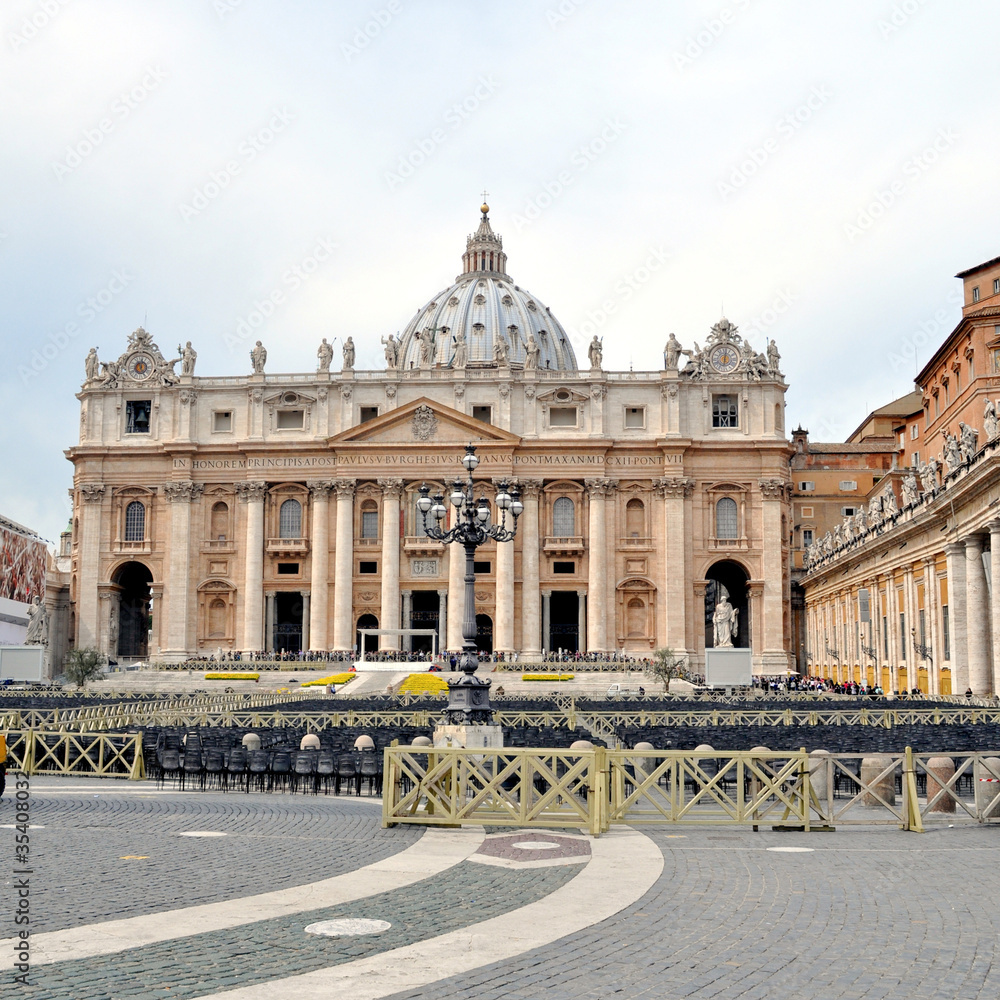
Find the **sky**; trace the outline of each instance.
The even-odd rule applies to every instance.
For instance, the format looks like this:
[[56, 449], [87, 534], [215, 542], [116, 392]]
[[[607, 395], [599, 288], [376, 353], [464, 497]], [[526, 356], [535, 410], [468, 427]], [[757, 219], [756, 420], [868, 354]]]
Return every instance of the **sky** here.
[[514, 280], [554, 311], [582, 356], [592, 335], [603, 337], [605, 369], [658, 370], [669, 332], [690, 347], [725, 313], [758, 351], [773, 337], [789, 384], [787, 427], [808, 427], [813, 440], [843, 440], [869, 410], [901, 395], [961, 315], [957, 272], [1000, 254], [996, 185], [1000, 142], [995, 45], [1000, 9], [985, 0], [896, 0], [665, 2], [633, 0], [509, 0], [502, 4], [431, 0], [175, 0], [161, 4], [119, 0], [7, 0], [0, 12], [0, 291], [1, 513], [55, 540], [69, 519], [72, 470], [63, 453], [77, 441], [83, 360], [92, 345], [106, 361], [123, 353], [129, 332], [144, 324], [167, 356], [188, 339], [198, 352], [197, 375], [248, 374], [251, 316], [277, 292], [280, 300], [252, 331], [267, 345], [269, 373], [314, 371], [318, 341], [353, 336], [359, 368], [384, 366], [380, 338], [404, 328], [414, 312], [454, 280], [485, 189]]

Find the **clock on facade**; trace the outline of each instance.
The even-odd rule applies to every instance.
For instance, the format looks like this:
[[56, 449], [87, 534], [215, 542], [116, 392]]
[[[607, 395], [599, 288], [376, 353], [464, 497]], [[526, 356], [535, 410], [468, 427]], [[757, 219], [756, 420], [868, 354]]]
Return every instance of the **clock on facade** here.
[[131, 378], [140, 381], [147, 379], [153, 373], [155, 366], [153, 358], [149, 354], [140, 353], [132, 356], [127, 363], [127, 371]]
[[731, 345], [719, 345], [713, 349], [710, 358], [711, 363], [717, 372], [724, 374], [728, 374], [735, 370], [740, 361], [740, 353]]

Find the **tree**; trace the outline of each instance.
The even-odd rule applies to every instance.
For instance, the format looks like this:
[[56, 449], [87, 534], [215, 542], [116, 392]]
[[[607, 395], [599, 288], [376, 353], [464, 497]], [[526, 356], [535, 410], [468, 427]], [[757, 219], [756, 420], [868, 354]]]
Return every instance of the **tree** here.
[[64, 673], [67, 679], [76, 684], [78, 688], [82, 688], [87, 681], [102, 675], [105, 664], [105, 656], [94, 647], [73, 648], [67, 653], [64, 663]]
[[644, 672], [663, 683], [665, 693], [669, 693], [670, 681], [675, 678], [680, 678], [686, 675], [686, 656], [676, 656], [673, 650], [669, 648], [655, 650], [653, 659], [647, 667]]

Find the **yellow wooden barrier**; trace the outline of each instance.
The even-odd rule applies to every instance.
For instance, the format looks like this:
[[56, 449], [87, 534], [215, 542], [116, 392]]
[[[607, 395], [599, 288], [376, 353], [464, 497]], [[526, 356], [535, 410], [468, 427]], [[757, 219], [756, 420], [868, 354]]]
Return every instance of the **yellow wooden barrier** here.
[[22, 731], [9, 731], [3, 734], [8, 750], [8, 767], [31, 774], [85, 775], [103, 777], [126, 777], [132, 780], [140, 780], [146, 777], [140, 734], [76, 733], [26, 730]]

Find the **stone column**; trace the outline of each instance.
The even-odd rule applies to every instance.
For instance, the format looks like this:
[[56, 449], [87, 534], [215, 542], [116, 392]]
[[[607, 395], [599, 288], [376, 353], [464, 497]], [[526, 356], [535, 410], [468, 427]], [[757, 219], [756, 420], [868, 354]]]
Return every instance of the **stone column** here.
[[311, 551], [310, 605], [309, 612], [308, 649], [322, 651], [329, 649], [328, 617], [329, 613], [329, 499], [332, 482], [319, 480], [307, 482], [312, 498]]
[[193, 643], [189, 625], [193, 617], [190, 610], [191, 523], [191, 505], [201, 494], [203, 487], [190, 481], [167, 482], [164, 486], [164, 493], [170, 506], [169, 580], [166, 637], [167, 644], [166, 653], [181, 656], [197, 650], [197, 639]]
[[79, 486], [78, 510], [80, 522], [79, 560], [76, 584], [77, 626], [76, 646], [81, 647], [98, 647], [101, 629], [100, 622], [100, 607], [98, 587], [100, 581], [101, 563], [102, 509], [106, 488], [103, 484], [85, 483]]
[[247, 518], [244, 555], [245, 565], [243, 596], [243, 628], [241, 648], [245, 651], [259, 651], [262, 646], [263, 624], [263, 590], [264, 520], [264, 502], [267, 490], [266, 482], [244, 482], [236, 484], [239, 500], [247, 506]]
[[[460, 651], [463, 643], [462, 628], [464, 611], [465, 547], [458, 543], [453, 543], [446, 546], [448, 562], [448, 611], [447, 648], [452, 652]], [[458, 515], [454, 507], [451, 506], [450, 515], [452, 527], [456, 523]]]
[[311, 602], [311, 596], [310, 591], [301, 591], [301, 598], [303, 607], [302, 620], [302, 632], [301, 649], [306, 650], [311, 648], [310, 644], [311, 624], [310, 614]]
[[966, 563], [966, 627], [969, 685], [976, 696], [990, 695], [992, 688], [992, 669], [990, 659], [990, 647], [991, 643], [988, 601], [985, 572], [982, 560], [983, 540], [980, 535], [971, 535], [965, 539]]
[[521, 549], [522, 553], [521, 626], [521, 647], [527, 658], [536, 657], [541, 651], [540, 599], [539, 586], [539, 552], [540, 548], [539, 515], [539, 497], [542, 480], [521, 480], [520, 486], [524, 512], [520, 520]]
[[936, 559], [927, 557], [923, 562], [924, 568], [924, 597], [925, 615], [928, 625], [928, 636], [931, 649], [931, 659], [928, 671], [928, 688], [931, 695], [940, 695], [941, 667], [943, 656], [943, 644], [941, 640], [938, 620], [939, 612], [939, 591], [936, 570]]
[[890, 576], [887, 582], [887, 609], [889, 648], [890, 690], [895, 691], [899, 689], [899, 667], [901, 646], [899, 635], [899, 595], [894, 576]]
[[[496, 594], [494, 636], [494, 651], [510, 652], [514, 650], [514, 542], [498, 542], [496, 544]], [[502, 479], [494, 477], [493, 482], [496, 489]], [[512, 523], [512, 518], [508, 515], [506, 523], [509, 528]], [[496, 513], [499, 524], [500, 513], [497, 509]], [[512, 484], [508, 479], [508, 486]]]
[[541, 623], [542, 631], [541, 644], [543, 653], [547, 653], [551, 651], [550, 646], [550, 628], [551, 614], [550, 609], [551, 595], [551, 591], [541, 591], [542, 613], [542, 618]]
[[438, 639], [438, 647], [439, 651], [446, 648], [447, 638], [448, 604], [448, 589], [442, 589], [437, 591], [439, 599], [439, 616]]
[[905, 663], [907, 678], [905, 688], [909, 691], [916, 687], [920, 666], [923, 661], [916, 648], [914, 636], [919, 643], [918, 627], [919, 621], [918, 604], [913, 570], [912, 565], [904, 568], [903, 600], [906, 617], [906, 634], [901, 638], [906, 652]]
[[949, 621], [950, 659], [953, 693], [961, 695], [969, 688], [969, 680], [966, 635], [966, 575], [965, 546], [961, 542], [946, 544]]
[[[377, 480], [382, 490], [382, 551], [380, 629], [399, 629], [400, 601], [399, 587], [400, 569], [400, 501], [403, 484], [403, 479], [389, 478]], [[380, 649], [399, 650], [399, 636], [380, 636]]]
[[266, 591], [264, 594], [264, 615], [265, 629], [264, 650], [268, 652], [274, 652], [274, 629], [276, 620], [275, 591]]
[[578, 645], [581, 651], [589, 651], [591, 647], [588, 645], [584, 646], [584, 638], [588, 635], [590, 609], [588, 595], [578, 591]]
[[764, 643], [762, 667], [767, 671], [774, 668], [786, 669], [788, 665], [788, 655], [784, 648], [785, 578], [785, 568], [783, 560], [783, 549], [782, 514], [786, 509], [789, 484], [780, 479], [760, 479], [759, 484], [762, 496], [762, 559], [764, 589], [761, 603], [763, 614], [762, 632]]
[[334, 600], [334, 630], [333, 649], [338, 650], [350, 650], [354, 649], [355, 633], [353, 618], [353, 562], [354, 540], [353, 505], [356, 479], [334, 480], [333, 487], [336, 494], [336, 516]]
[[604, 651], [608, 650], [606, 611], [609, 601], [607, 554], [606, 497], [613, 488], [612, 481], [603, 479], [586, 479], [585, 483], [589, 500], [588, 563], [588, 586], [587, 595], [588, 605], [586, 647], [587, 651]]
[[[411, 613], [412, 611], [412, 590], [404, 590], [401, 592], [402, 606], [402, 619], [400, 627], [406, 629], [412, 627]], [[402, 651], [410, 651], [412, 648], [412, 636], [402, 636]]]
[[989, 523], [991, 543], [991, 593], [990, 597], [991, 615], [992, 641], [993, 689], [994, 693], [1000, 692], [1000, 519], [995, 519]]
[[688, 478], [665, 477], [657, 481], [658, 494], [662, 496], [664, 521], [663, 591], [665, 606], [666, 626], [665, 645], [679, 655], [689, 652], [687, 642], [687, 611], [688, 573], [685, 555], [687, 536], [686, 517], [686, 500], [693, 492], [694, 482]]

